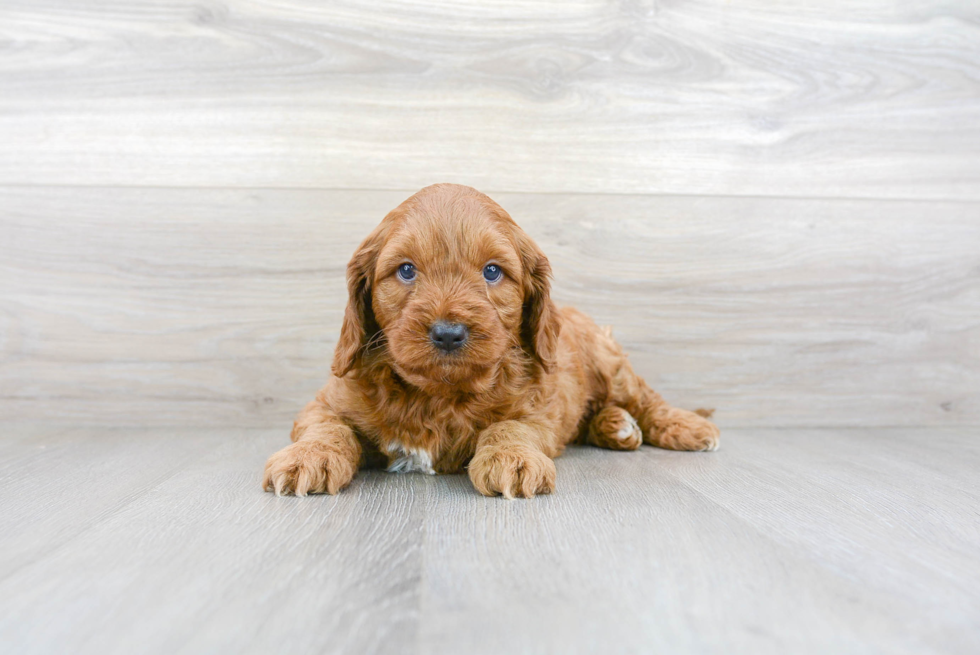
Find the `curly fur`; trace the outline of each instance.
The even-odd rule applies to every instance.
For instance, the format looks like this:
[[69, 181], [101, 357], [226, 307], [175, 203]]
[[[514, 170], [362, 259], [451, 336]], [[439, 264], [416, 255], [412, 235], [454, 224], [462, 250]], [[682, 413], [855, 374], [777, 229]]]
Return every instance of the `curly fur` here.
[[[529, 497], [554, 490], [556, 475], [553, 459], [573, 440], [618, 450], [634, 450], [644, 443], [675, 450], [715, 450], [720, 434], [704, 409], [692, 412], [668, 406], [633, 370], [609, 329], [599, 329], [587, 316], [571, 308], [558, 309], [550, 298], [550, 262], [498, 204], [470, 187], [442, 184], [425, 188], [391, 211], [358, 248], [348, 266], [348, 303], [332, 367], [333, 376], [296, 419], [291, 436], [294, 443], [271, 456], [266, 466], [262, 487], [277, 494], [336, 493], [349, 484], [359, 467], [389, 465], [395, 470], [430, 469], [438, 473], [467, 472], [480, 494]], [[464, 348], [448, 354], [436, 350], [427, 334], [436, 320], [464, 323], [470, 334]], [[505, 272], [499, 283], [487, 283], [481, 271], [491, 261]], [[395, 272], [406, 261], [416, 265], [417, 279], [407, 284]]]

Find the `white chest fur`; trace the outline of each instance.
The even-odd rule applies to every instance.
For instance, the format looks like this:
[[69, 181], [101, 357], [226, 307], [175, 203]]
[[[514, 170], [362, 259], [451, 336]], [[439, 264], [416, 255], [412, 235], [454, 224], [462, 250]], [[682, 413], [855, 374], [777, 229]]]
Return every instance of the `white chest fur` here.
[[392, 458], [387, 470], [391, 472], [405, 473], [418, 471], [432, 475], [436, 474], [432, 467], [432, 458], [429, 452], [423, 449], [407, 448], [400, 444], [391, 444], [386, 448]]

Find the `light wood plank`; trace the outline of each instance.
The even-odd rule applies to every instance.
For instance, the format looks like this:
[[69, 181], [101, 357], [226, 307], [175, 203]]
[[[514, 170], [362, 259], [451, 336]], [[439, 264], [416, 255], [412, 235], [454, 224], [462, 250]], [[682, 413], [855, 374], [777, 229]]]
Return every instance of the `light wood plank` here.
[[[155, 653], [526, 652], [974, 653], [980, 641], [980, 540], [976, 521], [978, 446], [973, 429], [729, 430], [725, 447], [714, 453], [675, 453], [646, 447], [629, 454], [576, 446], [559, 459], [556, 494], [525, 502], [481, 497], [464, 477], [362, 472], [339, 497], [277, 498], [258, 489], [259, 470], [267, 454], [288, 441], [284, 431], [217, 429], [61, 429], [39, 426], [11, 429], [0, 486], [0, 562], [21, 551], [26, 538], [36, 539], [36, 557], [0, 574], [0, 644], [18, 653]], [[179, 461], [178, 469], [151, 484], [134, 487], [132, 470], [150, 471]], [[32, 529], [32, 525], [77, 525], [70, 533]], [[115, 491], [120, 501], [111, 512], [98, 509]]]
[[[978, 204], [624, 196], [495, 194], [545, 250], [555, 266], [555, 299], [587, 311], [601, 324], [612, 324], [641, 374], [680, 406], [715, 406], [722, 425], [974, 425], [980, 418], [980, 279], [977, 275], [980, 230]], [[380, 192], [0, 188], [3, 239], [0, 243], [0, 414], [8, 418], [62, 420], [92, 424], [284, 426], [325, 380], [346, 299], [343, 269], [356, 244], [405, 194]]]
[[[889, 525], [897, 509], [893, 499], [877, 490], [875, 476], [861, 479], [819, 461], [831, 447], [797, 450], [813, 434], [798, 431], [782, 434], [731, 431], [726, 448], [705, 457], [646, 448], [630, 454], [576, 448], [559, 460], [556, 494], [533, 502], [505, 504], [477, 497], [459, 480], [450, 494], [429, 494], [423, 632], [435, 652], [522, 653], [548, 652], [967, 653], [980, 642], [979, 541], [959, 542], [954, 532], [975, 530], [975, 505], [944, 489], [911, 506], [903, 521], [912, 532]], [[849, 491], [861, 497], [862, 506], [848, 511], [843, 501], [827, 491], [828, 476], [849, 478]], [[886, 441], [865, 430], [847, 435], [846, 444]], [[919, 487], [906, 477], [900, 497], [914, 497]], [[786, 464], [816, 464], [803, 478]], [[923, 507], [939, 503], [928, 513], [940, 517], [937, 525], [917, 512]], [[768, 445], [778, 441], [779, 453], [767, 457]]]
[[[48, 430], [39, 435], [36, 425], [5, 426], [0, 433], [0, 533], [5, 535], [0, 566], [1, 579], [68, 546], [79, 535], [125, 510], [127, 506], [175, 476], [192, 461], [214, 446], [216, 440], [209, 434], [199, 434], [176, 447], [166, 433], [153, 433], [143, 429], [97, 429], [65, 428]], [[66, 493], [66, 490], [83, 490], [79, 493]]]
[[[974, 429], [965, 431], [907, 429], [882, 431], [836, 430], [793, 430], [788, 443], [757, 432], [735, 432], [724, 463], [707, 459], [679, 458], [673, 453], [661, 453], [665, 471], [759, 529], [762, 533], [843, 578], [859, 581], [866, 591], [887, 600], [914, 604], [917, 609], [889, 610], [890, 615], [900, 612], [921, 631], [918, 651], [944, 650], [936, 646], [945, 642], [952, 651], [967, 652], [980, 642], [980, 558], [980, 522], [976, 521], [980, 490], [976, 475], [980, 462]], [[719, 478], [719, 467], [739, 474]]]
[[0, 184], [247, 186], [415, 189], [436, 181], [455, 181], [500, 191], [598, 192], [958, 199], [980, 199], [980, 26], [976, 4], [964, 0], [897, 2], [648, 2], [610, 3], [602, 0], [508, 3], [387, 0], [383, 2], [239, 1], [204, 5], [186, 0], [77, 3], [64, 0], [6, 0], [0, 10], [0, 64]]
[[[52, 487], [63, 500], [80, 502], [85, 509], [107, 491], [125, 492], [126, 476], [100, 475], [96, 469], [132, 466], [124, 452], [135, 447], [153, 457], [156, 443], [165, 444], [177, 459], [197, 450], [193, 460], [167, 479], [133, 494], [126, 506], [94, 522], [52, 550], [42, 539], [37, 545], [48, 552], [0, 578], [0, 642], [21, 652], [52, 653], [294, 652], [349, 652], [404, 653], [417, 626], [421, 552], [421, 491], [409, 477], [364, 475], [342, 496], [280, 499], [259, 489], [261, 468], [268, 454], [289, 440], [282, 432], [230, 431], [144, 431], [139, 437], [118, 429], [110, 435], [123, 452], [106, 456], [89, 445], [99, 434], [79, 434], [77, 447], [89, 448], [87, 457], [79, 454], [86, 481]], [[46, 521], [74, 520], [72, 503], [25, 502]], [[45, 471], [27, 470], [28, 487], [52, 483]], [[12, 534], [6, 531], [0, 542], [0, 555], [7, 556]], [[11, 508], [4, 495], [4, 513]]]

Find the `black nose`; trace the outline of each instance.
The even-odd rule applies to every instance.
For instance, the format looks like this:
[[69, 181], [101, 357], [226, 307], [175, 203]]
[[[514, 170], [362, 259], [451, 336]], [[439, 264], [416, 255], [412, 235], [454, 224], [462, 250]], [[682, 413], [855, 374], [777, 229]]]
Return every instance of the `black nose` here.
[[464, 325], [460, 323], [450, 323], [443, 321], [439, 321], [432, 326], [429, 332], [430, 337], [434, 345], [440, 350], [447, 353], [455, 350], [464, 345], [468, 337], [468, 328]]

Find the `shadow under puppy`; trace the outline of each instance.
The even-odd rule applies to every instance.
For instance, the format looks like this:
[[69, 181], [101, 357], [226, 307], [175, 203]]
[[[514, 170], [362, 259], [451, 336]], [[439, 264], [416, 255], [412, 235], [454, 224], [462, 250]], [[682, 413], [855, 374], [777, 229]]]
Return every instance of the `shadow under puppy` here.
[[357, 250], [347, 268], [349, 299], [328, 383], [294, 421], [291, 444], [273, 455], [266, 465], [262, 487], [277, 494], [336, 493], [348, 485], [360, 466], [386, 464], [389, 470], [455, 474], [465, 469], [481, 494], [529, 497], [554, 490], [556, 471], [553, 461], [569, 443], [579, 439], [613, 450], [635, 450], [645, 443], [673, 450], [715, 450], [720, 430], [700, 414], [669, 406], [634, 371], [608, 329], [600, 329], [587, 316], [571, 308], [558, 309], [549, 296], [551, 265], [538, 247], [492, 199], [469, 187], [440, 183], [421, 190], [388, 214]]

